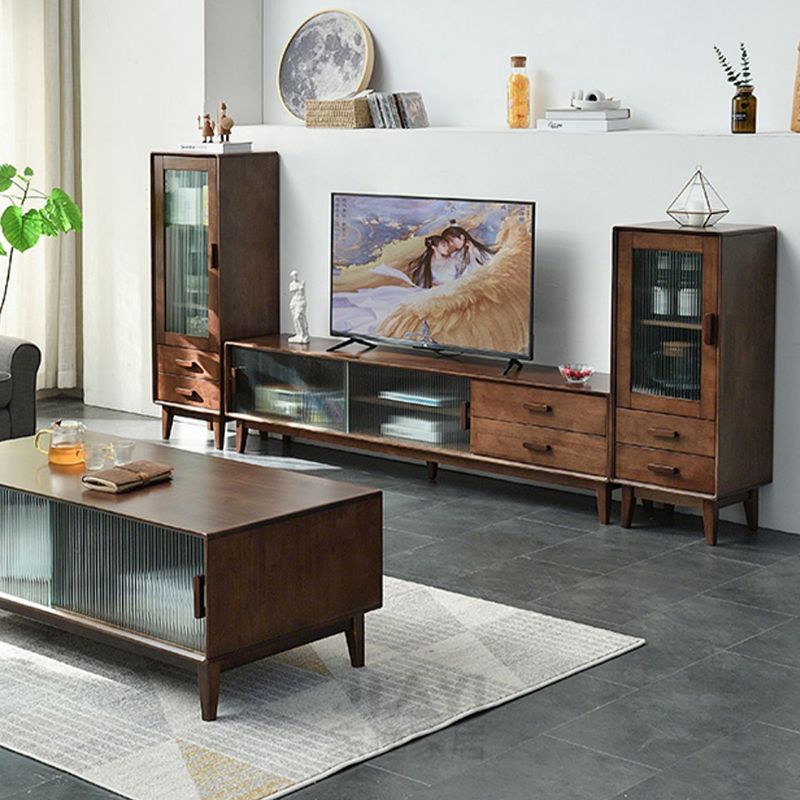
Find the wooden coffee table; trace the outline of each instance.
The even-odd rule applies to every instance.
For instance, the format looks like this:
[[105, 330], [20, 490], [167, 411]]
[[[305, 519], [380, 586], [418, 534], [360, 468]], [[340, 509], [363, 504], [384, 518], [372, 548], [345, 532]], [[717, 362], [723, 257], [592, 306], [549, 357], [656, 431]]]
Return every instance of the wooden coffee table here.
[[80, 483], [83, 467], [53, 467], [28, 438], [0, 442], [0, 608], [190, 670], [197, 673], [203, 720], [216, 719], [221, 671], [343, 631], [353, 667], [364, 665], [364, 614], [382, 604], [382, 497], [379, 491], [287, 471], [260, 467], [147, 443], [138, 443], [134, 456], [174, 465], [174, 480], [127, 494], [113, 495], [84, 490]]

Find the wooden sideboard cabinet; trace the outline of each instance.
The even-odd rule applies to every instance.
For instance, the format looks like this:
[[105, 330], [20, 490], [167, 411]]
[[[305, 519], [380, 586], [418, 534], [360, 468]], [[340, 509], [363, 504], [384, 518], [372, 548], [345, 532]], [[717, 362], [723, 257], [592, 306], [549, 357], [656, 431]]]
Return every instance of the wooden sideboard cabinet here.
[[758, 526], [758, 488], [772, 480], [775, 296], [777, 231], [772, 227], [729, 225], [678, 229], [668, 222], [614, 228], [614, 287], [612, 365], [615, 387], [615, 440], [612, 480], [623, 487], [621, 525], [630, 527], [636, 499], [702, 508], [706, 542], [716, 544], [719, 507], [744, 501], [748, 524], [755, 531]]
[[174, 415], [204, 419], [214, 431], [216, 447], [222, 449], [225, 423], [222, 381], [223, 346], [226, 339], [275, 333], [279, 330], [279, 183], [279, 169], [277, 152], [217, 155], [153, 153], [151, 161], [153, 400], [162, 406], [162, 435], [169, 439]]
[[226, 414], [237, 423], [237, 449], [244, 451], [249, 429], [344, 445], [427, 462], [429, 477], [434, 478], [439, 463], [595, 491], [600, 522], [609, 523], [610, 404], [609, 375], [596, 373], [585, 387], [566, 384], [556, 368], [530, 364], [520, 371], [502, 375], [502, 363], [477, 358], [439, 359], [430, 354], [419, 355], [410, 350], [382, 348], [366, 352], [327, 352], [335, 340], [313, 338], [308, 345], [291, 345], [285, 335], [227, 342], [226, 349]]

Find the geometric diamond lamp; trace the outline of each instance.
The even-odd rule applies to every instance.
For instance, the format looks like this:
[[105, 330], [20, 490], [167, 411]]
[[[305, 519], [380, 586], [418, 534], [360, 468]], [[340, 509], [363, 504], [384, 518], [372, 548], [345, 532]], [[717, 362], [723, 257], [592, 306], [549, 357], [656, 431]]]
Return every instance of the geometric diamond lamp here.
[[698, 166], [694, 173], [665, 212], [681, 226], [702, 227], [711, 227], [730, 211], [702, 172], [702, 167]]

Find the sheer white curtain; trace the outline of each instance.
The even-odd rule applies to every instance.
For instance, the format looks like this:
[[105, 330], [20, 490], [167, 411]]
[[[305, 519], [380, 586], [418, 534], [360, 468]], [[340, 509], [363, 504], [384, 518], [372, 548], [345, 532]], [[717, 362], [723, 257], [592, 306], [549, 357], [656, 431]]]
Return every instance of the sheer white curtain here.
[[[0, 0], [0, 103], [4, 121], [0, 128], [0, 163], [10, 162], [19, 168], [31, 166], [36, 174], [32, 184], [46, 192], [58, 185], [80, 203], [80, 142], [78, 44], [78, 0]], [[80, 385], [81, 373], [80, 234], [71, 233], [54, 239], [46, 238], [29, 251], [15, 254], [8, 300], [0, 322], [0, 332], [32, 339], [42, 348], [43, 360], [39, 375], [39, 388], [72, 388]], [[4, 279], [6, 262], [3, 258], [0, 280]]]

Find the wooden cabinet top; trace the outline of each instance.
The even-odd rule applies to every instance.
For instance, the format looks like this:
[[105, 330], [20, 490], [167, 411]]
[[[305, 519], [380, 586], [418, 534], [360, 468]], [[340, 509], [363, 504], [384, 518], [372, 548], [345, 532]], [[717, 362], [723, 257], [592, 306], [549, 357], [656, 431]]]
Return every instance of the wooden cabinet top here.
[[377, 349], [365, 352], [359, 345], [352, 345], [347, 351], [327, 352], [326, 349], [342, 340], [319, 337], [313, 337], [308, 345], [296, 345], [288, 343], [289, 335], [284, 334], [231, 341], [227, 342], [228, 347], [248, 348], [269, 352], [279, 352], [301, 357], [315, 357], [374, 366], [394, 367], [518, 385], [549, 388], [585, 394], [608, 395], [610, 391], [610, 376], [605, 373], [595, 373], [586, 385], [567, 384], [556, 367], [525, 362], [523, 369], [503, 375], [505, 360], [474, 357], [465, 355], [454, 358], [438, 357], [432, 352], [421, 354], [408, 348], [394, 348], [382, 345]]
[[119, 495], [83, 489], [80, 479], [84, 472], [83, 465], [64, 467], [49, 465], [46, 456], [34, 449], [33, 436], [0, 442], [0, 486], [53, 500], [65, 502], [208, 538], [303, 515], [309, 512], [337, 506], [381, 494], [376, 490], [279, 469], [272, 469], [145, 442], [137, 442], [134, 454], [135, 459], [147, 459], [174, 466], [173, 480]]
[[696, 227], [681, 227], [671, 220], [614, 226], [614, 232], [630, 231], [639, 232], [670, 233], [676, 235], [690, 235], [723, 237], [756, 234], [763, 234], [769, 232], [776, 233], [777, 229], [773, 226], [742, 224], [719, 223], [711, 227], [702, 228]]

